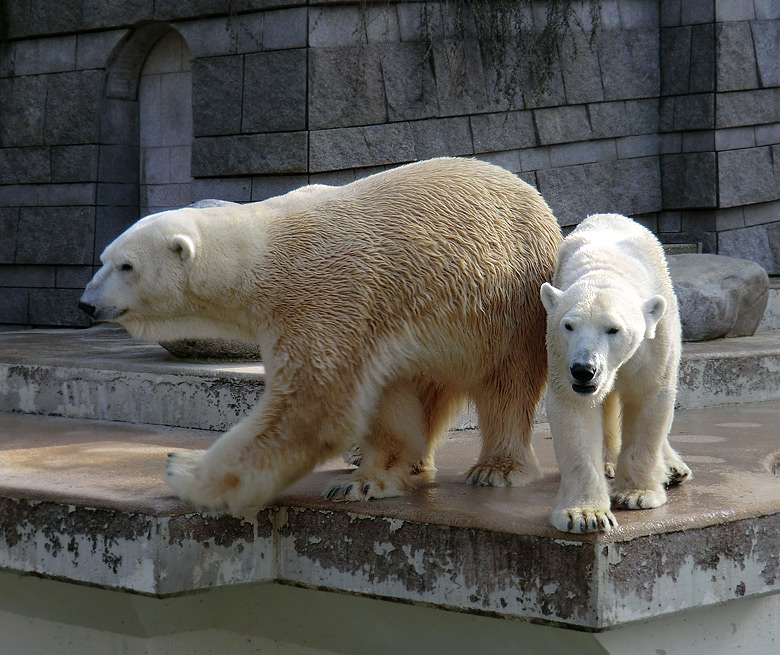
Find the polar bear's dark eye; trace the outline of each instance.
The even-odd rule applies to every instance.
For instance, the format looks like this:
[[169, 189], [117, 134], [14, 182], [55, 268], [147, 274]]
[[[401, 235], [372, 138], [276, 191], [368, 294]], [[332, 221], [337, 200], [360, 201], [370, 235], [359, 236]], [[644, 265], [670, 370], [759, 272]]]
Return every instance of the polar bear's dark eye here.
[[607, 334], [612, 335], [616, 334], [619, 332], [619, 328], [615, 327], [614, 327], [607, 329]]
[[120, 266], [120, 270], [124, 272], [131, 272], [134, 270], [132, 265], [130, 263], [126, 263]]
[[573, 331], [573, 326], [569, 323], [568, 322], [564, 324], [564, 328], [568, 331]]

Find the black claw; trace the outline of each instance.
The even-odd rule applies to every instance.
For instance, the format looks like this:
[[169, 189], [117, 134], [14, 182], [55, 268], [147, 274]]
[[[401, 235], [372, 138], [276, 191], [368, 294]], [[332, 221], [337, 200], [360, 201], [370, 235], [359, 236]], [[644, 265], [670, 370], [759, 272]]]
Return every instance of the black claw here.
[[567, 531], [571, 532], [573, 529], [573, 520], [570, 516], [567, 526]]
[[348, 495], [353, 488], [354, 485], [353, 484], [349, 484], [344, 490], [344, 494], [345, 496]]
[[330, 499], [340, 490], [340, 486], [336, 486], [329, 491], [326, 496], [326, 499]]
[[362, 490], [364, 494], [368, 494], [370, 491], [371, 486], [370, 483], [366, 483], [363, 487]]

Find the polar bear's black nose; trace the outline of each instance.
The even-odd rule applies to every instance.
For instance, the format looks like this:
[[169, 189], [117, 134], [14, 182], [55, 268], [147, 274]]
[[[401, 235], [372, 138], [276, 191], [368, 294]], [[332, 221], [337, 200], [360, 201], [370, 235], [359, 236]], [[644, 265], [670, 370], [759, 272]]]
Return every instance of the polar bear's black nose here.
[[579, 382], [583, 383], [591, 381], [595, 375], [595, 366], [589, 363], [584, 363], [576, 362], [570, 367], [570, 371], [573, 378]]
[[96, 309], [96, 306], [83, 302], [79, 302], [78, 307], [88, 315], [91, 317], [94, 317]]

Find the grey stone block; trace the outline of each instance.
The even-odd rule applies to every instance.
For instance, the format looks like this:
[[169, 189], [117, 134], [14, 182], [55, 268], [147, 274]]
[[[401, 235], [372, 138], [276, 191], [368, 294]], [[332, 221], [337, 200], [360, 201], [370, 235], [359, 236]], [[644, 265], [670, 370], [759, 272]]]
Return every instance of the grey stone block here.
[[34, 206], [38, 205], [39, 192], [41, 185], [28, 184], [22, 185], [0, 185], [0, 207], [11, 207]]
[[679, 211], [663, 211], [659, 213], [657, 218], [658, 222], [658, 231], [663, 233], [678, 232], [681, 230], [681, 217]]
[[0, 288], [0, 323], [13, 324], [29, 324], [28, 319], [29, 289], [4, 288]]
[[621, 137], [616, 141], [617, 153], [617, 158], [622, 159], [658, 155], [660, 151], [660, 139], [658, 134], [648, 134], [644, 135]]
[[239, 54], [257, 52], [263, 50], [264, 35], [265, 29], [265, 13], [256, 13], [244, 14], [237, 17], [233, 26], [235, 33], [234, 39], [236, 51]]
[[92, 182], [90, 183], [52, 184], [43, 186], [40, 192], [39, 199], [40, 205], [57, 206], [74, 206], [81, 205], [83, 206], [94, 205], [96, 196], [96, 183]]
[[598, 4], [599, 16], [599, 27], [603, 30], [615, 30], [621, 28], [620, 15], [619, 0], [603, 0]]
[[179, 31], [186, 41], [194, 58], [199, 58], [230, 55], [235, 54], [237, 50], [238, 26], [230, 16], [173, 23], [173, 27]]
[[776, 123], [771, 125], [760, 125], [755, 127], [754, 130], [756, 145], [760, 146], [780, 143], [780, 123]]
[[727, 207], [750, 204], [774, 200], [780, 197], [780, 186], [773, 170], [772, 155], [769, 147], [758, 147], [754, 148], [726, 151], [718, 153], [718, 174], [720, 207]]
[[725, 337], [749, 336], [754, 333], [764, 313], [768, 298], [768, 279], [766, 271], [755, 262], [710, 254], [680, 254], [667, 257], [670, 273], [679, 305], [684, 341], [699, 341]]
[[715, 0], [682, 0], [681, 15], [681, 24], [686, 25], [691, 25], [711, 23], [715, 20]]
[[748, 148], [756, 146], [756, 141], [755, 128], [751, 127], [739, 127], [735, 128], [724, 129], [715, 131], [715, 146], [717, 151], [743, 148]]
[[706, 24], [702, 25], [693, 25], [691, 35], [691, 48], [689, 82], [689, 89], [690, 93], [710, 92], [715, 91], [715, 63], [716, 59], [715, 50], [715, 29], [713, 24]]
[[759, 264], [771, 275], [780, 275], [780, 223], [767, 224], [722, 232], [718, 236], [718, 250], [719, 254], [753, 261]]
[[661, 27], [675, 27], [681, 25], [681, 13], [683, 0], [661, 0], [660, 3], [659, 14]]
[[17, 234], [19, 219], [19, 209], [8, 207], [0, 207], [0, 264], [10, 264], [14, 262], [15, 257]]
[[753, 36], [755, 43], [755, 49], [760, 85], [764, 87], [775, 87], [780, 86], [780, 56], [777, 51], [780, 46], [780, 19], [769, 21], [758, 21], [751, 24]]
[[619, 0], [619, 8], [621, 23], [624, 30], [644, 30], [658, 28], [659, 24], [659, 12], [656, 3], [643, 0]]
[[520, 154], [517, 149], [512, 151], [508, 151], [489, 153], [483, 153], [476, 156], [477, 159], [487, 162], [505, 169], [513, 173], [518, 173], [521, 169]]
[[88, 317], [78, 309], [78, 304], [82, 291], [78, 289], [36, 289], [29, 292], [29, 324], [45, 326], [51, 325], [56, 326], [87, 327], [90, 323]]
[[592, 132], [592, 137], [597, 139], [621, 136], [628, 134], [629, 130], [626, 114], [626, 104], [622, 101], [592, 104], [588, 106], [588, 111]]
[[121, 145], [105, 145], [100, 148], [99, 177], [101, 182], [129, 183], [139, 180], [139, 152], [137, 148]]
[[204, 137], [196, 138], [193, 145], [192, 166], [193, 177], [227, 177], [245, 175], [302, 173], [307, 171], [307, 134], [303, 132], [286, 132], [288, 133], [265, 134], [218, 137]]
[[349, 46], [367, 43], [365, 14], [358, 6], [325, 6], [310, 9], [309, 22], [309, 47], [314, 48], [319, 48], [335, 46]]
[[264, 12], [265, 20], [264, 24], [263, 49], [270, 50], [307, 47], [307, 22], [308, 10], [304, 7], [286, 9]]
[[758, 88], [758, 81], [755, 54], [750, 24], [746, 22], [719, 23], [716, 30], [718, 51], [717, 62], [717, 87], [720, 92]]
[[745, 21], [755, 19], [755, 15], [753, 2], [749, 0], [717, 0], [716, 4], [715, 15], [717, 22], [738, 21]]
[[414, 143], [409, 123], [398, 123], [373, 126], [316, 131], [310, 134], [310, 171], [315, 172], [348, 168], [358, 168], [388, 164], [395, 164], [415, 160]]
[[367, 45], [338, 48], [318, 48], [309, 51], [308, 121], [310, 129], [330, 128], [383, 123], [387, 120], [385, 97], [378, 45]]
[[100, 265], [99, 257], [103, 251], [112, 241], [140, 218], [137, 203], [135, 207], [98, 206], [96, 210], [95, 245], [93, 260], [89, 264]]
[[252, 199], [251, 194], [251, 180], [247, 178], [223, 179], [218, 179], [206, 179], [194, 180], [192, 186], [192, 194], [193, 200], [208, 198], [218, 198], [235, 202], [248, 202]]
[[97, 205], [117, 207], [138, 207], [138, 183], [99, 183], [97, 190]]
[[660, 89], [660, 72], [657, 64], [659, 52], [658, 32], [651, 30], [635, 30], [604, 34], [598, 37], [597, 47], [601, 69], [605, 100], [613, 100], [656, 97]]
[[661, 31], [660, 38], [661, 73], [661, 95], [669, 95], [684, 94], [689, 92], [689, 79], [691, 64], [691, 39], [692, 29], [689, 25], [680, 27], [666, 28]]
[[77, 72], [53, 74], [47, 79], [46, 113], [44, 125], [44, 139], [47, 144], [76, 144], [97, 142], [100, 124], [100, 109], [104, 76], [103, 71], [93, 70]]
[[76, 36], [67, 36], [42, 39], [32, 39], [22, 40], [16, 43], [15, 56], [15, 74], [21, 76], [74, 70], [76, 63]]
[[678, 132], [666, 133], [660, 135], [660, 143], [659, 145], [661, 154], [669, 154], [682, 153], [682, 133]]
[[706, 129], [712, 129], [715, 125], [715, 94], [707, 93], [660, 98], [660, 131], [669, 132]]
[[365, 8], [366, 13], [366, 30], [367, 38], [369, 43], [398, 43], [401, 41], [400, 28], [396, 7], [388, 3], [380, 6], [369, 6]]
[[576, 225], [590, 213], [594, 212], [590, 188], [586, 179], [584, 166], [544, 169], [536, 171], [538, 189], [552, 210], [560, 225], [565, 226]]
[[656, 98], [631, 100], [625, 102], [626, 119], [628, 131], [628, 135], [650, 134], [658, 132], [660, 127], [659, 104]]
[[546, 145], [587, 140], [591, 138], [591, 129], [587, 111], [584, 105], [578, 105], [534, 110], [534, 118], [538, 134], [540, 145]]
[[137, 102], [118, 98], [104, 98], [101, 109], [100, 128], [100, 144], [123, 144], [138, 148], [139, 141], [139, 114]]
[[484, 69], [479, 42], [475, 39], [466, 39], [462, 41], [436, 41], [431, 44], [440, 115], [445, 116], [456, 116], [482, 112], [490, 108], [487, 99]]
[[16, 264], [92, 264], [93, 248], [95, 224], [95, 210], [91, 207], [44, 207], [40, 208], [22, 208], [18, 227]]
[[14, 116], [14, 121], [4, 120], [0, 121], [0, 147], [32, 146], [43, 145], [43, 129], [45, 116], [46, 94], [46, 76], [27, 76], [18, 78], [0, 79], [0, 116]]
[[566, 104], [565, 91], [562, 73], [557, 67], [553, 67], [548, 78], [544, 80], [541, 86], [539, 86], [531, 80], [526, 81], [523, 91], [523, 96], [526, 108], [556, 107]]
[[551, 167], [550, 152], [550, 147], [541, 147], [537, 148], [527, 148], [520, 151], [521, 170], [524, 172], [533, 170], [537, 170]]
[[380, 46], [380, 58], [387, 102], [387, 113], [390, 121], [410, 120], [432, 117], [438, 114], [438, 99], [436, 89], [436, 83], [430, 61], [426, 54], [426, 46], [422, 43], [389, 43]]
[[604, 99], [600, 69], [597, 52], [590, 42], [589, 35], [576, 29], [564, 37], [559, 50], [559, 64], [562, 72], [566, 101], [570, 104], [597, 102]]
[[474, 145], [474, 152], [481, 153], [532, 147], [536, 145], [536, 133], [531, 110], [510, 112], [472, 115], [470, 119]]
[[26, 148], [6, 148], [0, 149], [0, 184], [36, 183], [47, 182], [51, 180], [51, 166], [50, 149], [43, 147], [30, 147]]
[[749, 125], [768, 124], [780, 122], [780, 88], [771, 88], [758, 90], [726, 93], [718, 93], [716, 100], [716, 110], [717, 122], [716, 127], [721, 128]]
[[761, 203], [744, 206], [744, 220], [746, 226], [752, 226], [776, 222], [780, 222], [780, 200]]
[[117, 45], [128, 33], [128, 29], [117, 29], [108, 31], [89, 33], [84, 33], [77, 35], [76, 59], [76, 68], [81, 70], [90, 69], [106, 68], [111, 54]]
[[251, 198], [253, 202], [261, 201], [273, 197], [285, 194], [308, 184], [308, 177], [305, 175], [291, 175], [287, 176], [266, 176], [253, 178], [252, 183]]
[[756, 19], [761, 20], [768, 20], [780, 19], [780, 0], [754, 0], [754, 10]]
[[709, 129], [704, 130], [690, 131], [682, 133], [682, 152], [712, 152], [715, 148], [715, 141], [713, 131]]
[[671, 209], [675, 208], [712, 207], [717, 207], [717, 163], [715, 153], [686, 153], [686, 154], [661, 155], [661, 184], [664, 208]]
[[614, 160], [618, 157], [615, 141], [611, 139], [604, 140], [587, 141], [568, 143], [550, 146], [549, 151], [551, 166], [556, 167]]
[[310, 184], [323, 184], [333, 186], [342, 186], [354, 182], [358, 177], [354, 168], [345, 170], [330, 171], [319, 173], [313, 173], [308, 176]]
[[9, 265], [7, 266], [0, 266], [0, 287], [9, 287], [32, 288], [51, 287], [55, 286], [55, 267], [49, 266]]
[[[74, 146], [56, 146], [51, 149], [51, 178], [53, 183], [93, 181], [97, 179], [98, 167], [98, 155], [99, 147], [95, 145], [76, 145]], [[136, 166], [137, 164], [137, 151], [136, 154]]]
[[[244, 86], [244, 56], [226, 56], [195, 59], [192, 64], [192, 94], [193, 128], [195, 136], [230, 134], [238, 134], [241, 130], [242, 108], [242, 97]], [[258, 93], [262, 90], [252, 89], [252, 93]]]
[[259, 132], [294, 131], [306, 129], [306, 54], [303, 49], [259, 53], [246, 56], [244, 80], [242, 119], [242, 131], [246, 133]]
[[55, 278], [56, 282], [54, 286], [58, 288], [83, 289], [91, 279], [95, 271], [94, 266], [57, 266], [55, 269]]
[[441, 156], [472, 155], [474, 151], [472, 143], [472, 134], [469, 123], [469, 117], [455, 117], [415, 121], [408, 123], [414, 146], [414, 159], [420, 160]]
[[743, 207], [737, 207], [733, 208], [723, 209], [716, 210], [715, 221], [716, 219], [716, 229], [718, 232], [745, 227]]

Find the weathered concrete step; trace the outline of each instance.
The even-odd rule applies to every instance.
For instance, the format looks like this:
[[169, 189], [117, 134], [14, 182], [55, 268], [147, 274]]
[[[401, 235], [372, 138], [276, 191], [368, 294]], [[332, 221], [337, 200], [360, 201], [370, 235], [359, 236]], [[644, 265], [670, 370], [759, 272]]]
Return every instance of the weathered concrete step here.
[[[0, 334], [0, 411], [217, 430], [229, 428], [256, 403], [263, 390], [265, 370], [262, 364], [192, 363], [176, 360], [158, 345], [138, 342], [119, 329], [102, 327], [85, 330], [44, 330]], [[780, 331], [769, 331], [756, 336], [685, 345], [680, 374], [678, 407], [692, 408], [780, 399]], [[475, 413], [470, 409], [461, 414], [457, 428], [475, 427]], [[538, 416], [545, 419], [543, 407]]]
[[161, 479], [167, 453], [174, 449], [205, 448], [216, 435], [204, 431], [0, 413], [0, 570], [51, 577], [156, 596], [171, 596], [257, 582], [278, 582], [558, 625], [598, 630], [651, 619], [679, 611], [780, 592], [780, 478], [771, 474], [770, 459], [776, 455], [780, 402], [677, 412], [669, 440], [695, 472], [692, 480], [669, 490], [669, 504], [650, 510], [616, 512], [620, 527], [605, 535], [564, 535], [547, 524], [559, 481], [548, 425], [536, 425], [534, 441], [544, 477], [524, 487], [494, 488], [466, 486], [463, 475], [479, 454], [477, 431], [449, 432], [436, 453], [437, 474], [404, 497], [361, 503], [332, 503], [319, 495], [345, 467], [342, 461], [332, 460], [288, 489], [273, 506], [244, 521], [225, 515], [203, 514], [175, 499]]

